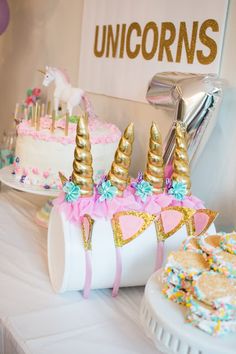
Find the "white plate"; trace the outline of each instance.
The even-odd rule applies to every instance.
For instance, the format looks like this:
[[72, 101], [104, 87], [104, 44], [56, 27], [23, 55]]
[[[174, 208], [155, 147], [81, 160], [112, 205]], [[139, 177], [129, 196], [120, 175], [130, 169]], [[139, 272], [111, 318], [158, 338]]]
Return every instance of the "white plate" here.
[[10, 166], [6, 166], [1, 169], [0, 170], [0, 181], [6, 185], [10, 187], [14, 188], [18, 190], [30, 193], [44, 196], [55, 197], [59, 195], [60, 191], [58, 190], [49, 189], [45, 189], [42, 187], [36, 185], [24, 184], [17, 181], [16, 180], [14, 175], [12, 175], [13, 167], [12, 165], [8, 165]]
[[142, 302], [141, 311], [141, 320], [146, 332], [147, 336], [152, 339], [156, 347], [164, 353], [173, 354], [236, 354], [236, 337], [235, 333], [223, 336], [224, 337], [214, 337], [209, 335], [187, 323], [185, 320], [185, 315], [186, 307], [176, 304], [165, 298], [161, 291], [161, 281], [160, 276], [161, 272], [159, 271], [151, 276], [147, 283], [145, 290], [145, 294]]

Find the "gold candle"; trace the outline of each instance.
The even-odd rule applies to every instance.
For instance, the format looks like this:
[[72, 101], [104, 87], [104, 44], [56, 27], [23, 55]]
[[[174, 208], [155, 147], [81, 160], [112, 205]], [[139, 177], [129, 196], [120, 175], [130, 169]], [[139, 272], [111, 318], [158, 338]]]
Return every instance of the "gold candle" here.
[[31, 107], [31, 126], [34, 127], [34, 119], [35, 109], [33, 105]]
[[45, 113], [45, 105], [43, 102], [41, 105], [40, 113], [40, 117], [44, 117]]
[[56, 119], [55, 110], [53, 110], [52, 115], [51, 131], [51, 133], [54, 133], [55, 129], [55, 125]]
[[126, 129], [123, 135], [120, 140], [119, 145], [116, 151], [114, 159], [109, 173], [108, 174], [108, 180], [110, 180], [112, 185], [117, 187], [119, 196], [122, 196], [123, 192], [127, 186], [129, 182], [129, 169], [131, 161], [132, 147], [134, 139], [134, 127], [132, 122]]
[[40, 115], [41, 111], [41, 110], [40, 103], [37, 109], [36, 125], [36, 130], [39, 131], [40, 129], [40, 120], [41, 114]]
[[73, 172], [71, 178], [73, 183], [79, 186], [81, 193], [81, 197], [88, 197], [93, 195], [94, 184], [93, 177], [92, 158], [91, 151], [91, 147], [89, 135], [88, 130], [88, 125], [84, 117], [80, 117], [77, 124], [76, 146], [74, 151]]
[[69, 113], [67, 110], [66, 115], [65, 128], [65, 132], [64, 130], [65, 133], [65, 136], [68, 136], [69, 128]]
[[51, 113], [51, 103], [50, 99], [47, 103], [47, 115], [50, 115]]
[[14, 115], [14, 120], [17, 120], [19, 109], [19, 103], [16, 103], [16, 105]]
[[149, 149], [148, 154], [148, 160], [144, 174], [144, 180], [150, 183], [153, 187], [153, 193], [156, 194], [162, 193], [164, 190], [164, 164], [162, 154], [162, 140], [160, 132], [155, 123], [153, 121], [150, 131]]
[[173, 160], [173, 169], [172, 180], [174, 180], [185, 183], [187, 188], [187, 195], [191, 195], [191, 189], [190, 172], [186, 141], [185, 136], [185, 130], [178, 121], [176, 127], [176, 140], [174, 153]]

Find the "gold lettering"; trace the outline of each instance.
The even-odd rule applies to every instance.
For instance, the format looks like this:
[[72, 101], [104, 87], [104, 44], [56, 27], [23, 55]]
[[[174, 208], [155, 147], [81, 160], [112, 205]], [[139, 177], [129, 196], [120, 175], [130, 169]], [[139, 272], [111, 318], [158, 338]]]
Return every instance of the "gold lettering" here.
[[103, 25], [103, 29], [101, 49], [99, 51], [98, 48], [98, 41], [99, 31], [99, 27], [97, 24], [95, 32], [94, 51], [94, 53], [96, 57], [102, 57], [104, 53], [105, 49], [106, 39], [106, 27], [107, 26]]
[[126, 24], [122, 24], [121, 40], [120, 45], [120, 52], [119, 57], [122, 58], [123, 58], [124, 52], [125, 38], [126, 28]]
[[126, 45], [126, 51], [129, 58], [133, 59], [138, 56], [140, 49], [140, 44], [136, 44], [135, 49], [133, 50], [131, 50], [131, 36], [133, 31], [136, 31], [137, 35], [137, 37], [140, 37], [141, 35], [141, 29], [140, 25], [136, 22], [133, 22], [129, 27], [127, 32]]
[[[155, 22], [148, 22], [145, 26], [143, 31], [142, 42], [142, 52], [144, 59], [149, 60], [153, 58], [156, 52], [158, 43], [158, 30], [157, 26]], [[147, 37], [150, 29], [151, 31], [152, 29], [153, 35], [152, 47], [150, 51], [148, 52], [146, 48], [147, 42]]]
[[[158, 61], [162, 61], [163, 60], [163, 56], [164, 50], [165, 50], [168, 62], [173, 62], [173, 58], [171, 52], [170, 47], [173, 43], [175, 39], [176, 34], [176, 30], [174, 24], [170, 22], [163, 22], [162, 24], [161, 33], [160, 44], [158, 57]], [[166, 34], [168, 30], [170, 33], [170, 34], [169, 38], [166, 38]]]
[[106, 57], [109, 57], [110, 51], [110, 44], [112, 47], [112, 57], [116, 57], [116, 56], [118, 45], [119, 36], [120, 26], [118, 23], [116, 26], [116, 32], [114, 37], [114, 35], [112, 25], [108, 25], [107, 38], [107, 44], [106, 53]]
[[198, 23], [199, 22], [195, 21], [193, 23], [192, 30], [191, 43], [189, 43], [187, 30], [185, 22], [181, 22], [180, 25], [178, 42], [177, 47], [176, 61], [177, 63], [181, 62], [182, 51], [183, 43], [185, 48], [187, 61], [188, 64], [192, 64], [194, 60], [195, 49], [196, 47], [196, 42], [198, 27]]
[[204, 21], [200, 29], [199, 37], [201, 42], [207, 47], [211, 50], [208, 56], [204, 55], [202, 50], [197, 50], [197, 56], [199, 63], [204, 64], [202, 65], [207, 65], [213, 62], [216, 57], [217, 53], [217, 43], [210, 37], [206, 34], [207, 28], [211, 28], [213, 32], [218, 32], [219, 30], [219, 26], [218, 24], [215, 20], [211, 19], [207, 19], [209, 20]]

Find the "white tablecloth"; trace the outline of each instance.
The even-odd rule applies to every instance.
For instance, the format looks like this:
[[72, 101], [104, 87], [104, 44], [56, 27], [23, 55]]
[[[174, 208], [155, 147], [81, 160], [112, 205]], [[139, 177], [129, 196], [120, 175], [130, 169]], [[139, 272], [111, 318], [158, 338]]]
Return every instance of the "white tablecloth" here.
[[79, 292], [73, 292], [60, 295], [56, 295], [51, 288], [48, 275], [46, 251], [46, 230], [36, 225], [33, 220], [37, 209], [44, 202], [45, 198], [35, 196], [3, 188], [0, 194], [0, 354], [84, 354], [91, 353], [114, 354], [143, 353], [147, 354], [158, 353], [143, 331], [139, 321], [139, 308], [143, 293], [143, 287], [121, 289], [117, 298], [111, 298], [111, 290], [92, 291], [89, 300], [84, 300]]

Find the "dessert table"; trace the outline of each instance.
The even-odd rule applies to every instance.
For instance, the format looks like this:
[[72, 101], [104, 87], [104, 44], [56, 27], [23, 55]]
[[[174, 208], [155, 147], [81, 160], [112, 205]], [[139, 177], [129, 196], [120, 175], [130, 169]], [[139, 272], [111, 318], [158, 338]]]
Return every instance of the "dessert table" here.
[[111, 289], [92, 291], [89, 300], [84, 300], [80, 292], [71, 292], [58, 295], [54, 293], [49, 282], [46, 252], [47, 242], [47, 231], [34, 223], [35, 213], [39, 206], [45, 201], [45, 197], [32, 195], [2, 186], [0, 197], [0, 347], [0, 354], [85, 354], [93, 353], [132, 354], [136, 353], [159, 354], [152, 343], [145, 335], [139, 320], [139, 314], [144, 288], [138, 287], [121, 289], [117, 298], [111, 298]]

